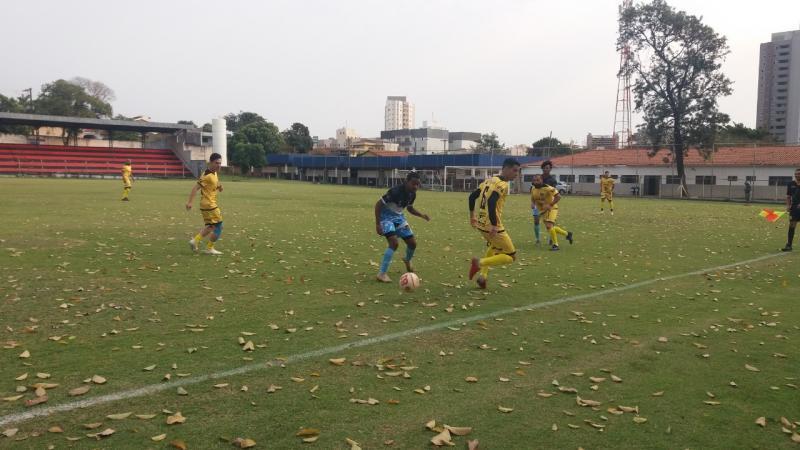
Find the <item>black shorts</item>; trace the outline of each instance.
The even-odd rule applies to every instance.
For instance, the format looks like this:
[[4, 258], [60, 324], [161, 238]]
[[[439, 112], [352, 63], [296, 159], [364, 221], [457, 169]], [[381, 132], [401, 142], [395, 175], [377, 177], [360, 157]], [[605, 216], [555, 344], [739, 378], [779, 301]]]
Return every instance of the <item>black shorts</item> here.
[[800, 205], [795, 207], [791, 208], [789, 213], [792, 221], [800, 221]]

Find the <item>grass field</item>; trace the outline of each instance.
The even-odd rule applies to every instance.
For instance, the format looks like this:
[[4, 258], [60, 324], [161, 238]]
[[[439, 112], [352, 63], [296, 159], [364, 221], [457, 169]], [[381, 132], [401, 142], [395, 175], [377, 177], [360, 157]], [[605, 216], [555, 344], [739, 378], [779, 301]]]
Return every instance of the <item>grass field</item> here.
[[[429, 223], [409, 218], [419, 243], [415, 261], [423, 286], [412, 294], [373, 281], [385, 244], [374, 232], [372, 209], [380, 190], [284, 182], [226, 181], [220, 201], [226, 224], [218, 258], [191, 253], [186, 242], [201, 225], [199, 213], [182, 209], [193, 181], [142, 181], [135, 183], [130, 203], [119, 202], [120, 182], [92, 180], [0, 179], [5, 196], [0, 259], [0, 434], [1, 448], [175, 448], [234, 448], [235, 437], [254, 439], [257, 448], [351, 449], [347, 437], [363, 448], [432, 448], [426, 422], [472, 428], [469, 435], [451, 437], [458, 449], [477, 438], [481, 449], [667, 449], [797, 448], [791, 437], [800, 422], [800, 267], [796, 255], [775, 255], [785, 241], [786, 219], [772, 225], [757, 217], [759, 207], [720, 203], [617, 199], [617, 216], [598, 215], [596, 198], [567, 197], [562, 202], [560, 222], [576, 234], [576, 243], [557, 253], [533, 246], [528, 198], [514, 195], [506, 204], [504, 219], [520, 253], [514, 265], [492, 271], [488, 291], [478, 291], [466, 279], [469, 257], [483, 253], [481, 238], [467, 225], [466, 194], [420, 192], [416, 206], [433, 217]], [[19, 421], [20, 415], [83, 400], [85, 406]], [[38, 383], [51, 383], [45, 403], [26, 407]], [[94, 403], [93, 399], [147, 387], [135, 397]], [[316, 442], [302, 443], [301, 429], [317, 429]], [[401, 272], [400, 250], [389, 273], [396, 281]], [[179, 410], [186, 422], [167, 425]], [[241, 367], [242, 373], [205, 376]], [[72, 397], [69, 392], [81, 387], [89, 391]], [[104, 384], [84, 381], [98, 375]]]

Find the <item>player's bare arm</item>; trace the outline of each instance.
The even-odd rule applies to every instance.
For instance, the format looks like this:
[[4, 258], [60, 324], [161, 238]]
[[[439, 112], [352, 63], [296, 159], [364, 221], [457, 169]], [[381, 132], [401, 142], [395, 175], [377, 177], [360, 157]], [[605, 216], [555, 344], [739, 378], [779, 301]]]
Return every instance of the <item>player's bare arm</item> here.
[[374, 208], [376, 232], [379, 236], [383, 234], [380, 222], [381, 211], [383, 207], [383, 203], [380, 198], [376, 203]]
[[195, 184], [190, 193], [190, 195], [186, 205], [186, 210], [191, 210], [196, 193], [199, 188], [199, 184]]
[[413, 207], [413, 205], [409, 205], [407, 208], [408, 212], [413, 215], [421, 218], [427, 221], [430, 221], [430, 217], [426, 214], [420, 212]]

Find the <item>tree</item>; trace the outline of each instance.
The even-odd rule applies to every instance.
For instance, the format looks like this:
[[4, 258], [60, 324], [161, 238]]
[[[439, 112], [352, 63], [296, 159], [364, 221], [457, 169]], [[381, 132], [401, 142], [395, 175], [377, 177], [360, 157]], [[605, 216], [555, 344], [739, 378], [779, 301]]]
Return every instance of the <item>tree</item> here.
[[569, 144], [562, 143], [559, 139], [547, 136], [549, 137], [543, 137], [532, 144], [528, 151], [528, 155], [531, 156], [546, 157], [570, 154], [572, 150]]
[[80, 87], [89, 95], [94, 97], [102, 102], [111, 102], [116, 99], [114, 91], [110, 87], [99, 81], [90, 80], [90, 79], [82, 77], [75, 77], [69, 82]]
[[176, 123], [179, 124], [190, 125], [196, 128], [198, 128], [198, 126], [191, 120], [180, 120]]
[[756, 129], [747, 127], [743, 124], [734, 122], [733, 124], [723, 127], [717, 137], [716, 141], [721, 144], [738, 144], [763, 143], [767, 144], [776, 142], [774, 138], [766, 129]]
[[690, 146], [695, 146], [706, 154], [711, 150], [716, 135], [729, 120], [728, 116], [719, 112], [717, 106], [718, 98], [732, 93], [731, 82], [721, 71], [721, 63], [729, 52], [725, 36], [719, 35], [699, 18], [674, 9], [663, 0], [655, 0], [621, 10], [619, 21], [618, 49], [630, 48], [633, 56], [624, 73], [637, 77], [633, 87], [636, 109], [644, 114], [646, 134], [654, 152], [664, 146], [667, 135], [671, 144], [668, 148], [673, 156], [684, 194], [686, 190], [684, 158]]
[[266, 119], [256, 113], [250, 112], [244, 112], [240, 111], [238, 114], [234, 113], [230, 113], [224, 116], [227, 131], [235, 133], [241, 128], [252, 123], [267, 123]]
[[[141, 133], [133, 131], [109, 131], [109, 138], [118, 141], [137, 141], [141, 139]], [[114, 120], [133, 120], [132, 118], [119, 114], [113, 117]]]
[[295, 123], [288, 129], [283, 131], [282, 134], [284, 141], [293, 153], [306, 153], [313, 148], [313, 140], [307, 127], [301, 123]]
[[[5, 112], [20, 113], [24, 112], [23, 99], [16, 99], [12, 97], [7, 97], [1, 94], [0, 95], [0, 112]], [[0, 126], [0, 133], [15, 134], [28, 134], [30, 131], [30, 127], [24, 126], [17, 126], [13, 125], [11, 126]]]
[[211, 123], [204, 123], [202, 127], [202, 131], [205, 132], [212, 132], [212, 128], [213, 128]]
[[480, 140], [475, 148], [475, 153], [494, 153], [501, 154], [506, 153], [507, 150], [504, 144], [500, 142], [498, 137], [496, 133], [493, 132], [489, 134], [482, 134]]
[[[110, 104], [88, 94], [81, 86], [60, 79], [43, 86], [40, 94], [34, 102], [35, 113], [63, 116], [72, 116], [90, 118], [110, 117], [112, 113], [112, 108]], [[64, 128], [62, 135], [65, 145], [69, 143], [70, 138], [78, 137], [79, 128]]]
[[231, 159], [232, 163], [239, 167], [245, 172], [249, 171], [249, 167], [262, 167], [265, 160], [265, 155], [279, 152], [284, 143], [283, 137], [277, 127], [273, 123], [269, 122], [262, 118], [263, 121], [256, 121], [248, 124], [240, 128], [229, 137], [227, 145], [229, 149], [232, 149]]
[[249, 173], [251, 169], [260, 169], [265, 164], [265, 153], [261, 144], [240, 142], [235, 144], [232, 149], [231, 160], [236, 166], [240, 168], [243, 174]]

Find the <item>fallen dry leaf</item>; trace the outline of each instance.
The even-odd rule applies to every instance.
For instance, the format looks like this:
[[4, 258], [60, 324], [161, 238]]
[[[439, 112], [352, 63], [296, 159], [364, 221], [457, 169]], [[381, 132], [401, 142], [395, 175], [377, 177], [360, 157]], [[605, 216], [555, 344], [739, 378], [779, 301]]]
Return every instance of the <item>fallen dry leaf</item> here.
[[177, 424], [181, 424], [185, 423], [186, 419], [186, 417], [182, 416], [181, 412], [179, 411], [172, 415], [167, 417], [166, 420], [166, 424], [170, 425]]
[[460, 436], [464, 436], [472, 432], [472, 428], [470, 427], [453, 427], [446, 425], [443, 427], [448, 430], [449, 430], [452, 435]]
[[95, 384], [99, 384], [101, 385], [106, 383], [107, 381], [107, 379], [106, 378], [99, 375], [93, 375], [91, 379], [91, 382]]
[[105, 416], [109, 419], [114, 420], [121, 420], [126, 419], [131, 416], [132, 412], [127, 412], [125, 413], [113, 414]]
[[765, 427], [766, 425], [766, 420], [764, 416], [757, 418], [755, 422], [758, 425], [762, 427]]
[[232, 443], [235, 447], [240, 448], [251, 448], [256, 446], [256, 442], [252, 439], [246, 438], [235, 438]]
[[760, 368], [759, 370], [757, 367], [747, 364], [745, 364], [745, 368], [750, 371], [756, 372], [760, 372]]
[[452, 438], [449, 429], [444, 429], [444, 430], [432, 438], [430, 442], [437, 446], [445, 446], [443, 445], [451, 446], [456, 445], [452, 442]]
[[345, 364], [346, 360], [346, 358], [333, 358], [328, 361], [333, 365], [339, 366], [343, 366]]
[[296, 433], [296, 437], [304, 437], [317, 436], [321, 433], [319, 429], [311, 428], [302, 428]]
[[479, 441], [477, 440], [467, 440], [468, 450], [479, 450]]
[[5, 429], [1, 434], [4, 436], [10, 438], [14, 436], [18, 433], [18, 429], [16, 428]]
[[497, 410], [503, 413], [511, 413], [513, 410], [513, 408], [504, 407], [502, 406], [498, 406]]
[[171, 446], [180, 450], [187, 450], [187, 446], [185, 442], [181, 440], [175, 440], [170, 442], [170, 446]]
[[157, 442], [164, 440], [167, 436], [166, 434], [159, 434], [161, 435], [157, 435], [150, 438], [152, 441]]
[[69, 390], [68, 393], [71, 396], [78, 396], [86, 394], [92, 388], [88, 385], [85, 385]]

